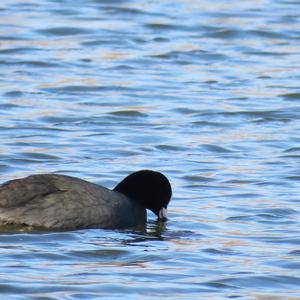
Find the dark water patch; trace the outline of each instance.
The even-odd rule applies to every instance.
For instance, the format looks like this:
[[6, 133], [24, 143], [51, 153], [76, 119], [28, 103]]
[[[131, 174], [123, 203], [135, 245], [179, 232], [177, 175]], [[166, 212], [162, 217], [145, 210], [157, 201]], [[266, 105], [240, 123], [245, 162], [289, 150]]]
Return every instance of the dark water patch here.
[[297, 159], [299, 159], [300, 157], [300, 153], [299, 155], [295, 154], [291, 154], [289, 155], [282, 155], [281, 158]]
[[200, 147], [205, 150], [209, 152], [222, 153], [230, 153], [235, 152], [225, 147], [215, 145], [211, 144], [201, 144], [201, 146]]
[[[103, 150], [96, 148], [94, 149], [96, 150], [92, 150], [91, 153], [92, 154], [94, 153], [99, 155], [100, 154], [106, 159], [111, 159], [114, 157], [118, 158], [127, 157], [132, 157], [140, 155], [142, 155], [142, 153], [138, 151], [128, 150], [121, 150], [107, 149]], [[93, 160], [93, 155], [85, 157], [86, 158]]]
[[182, 152], [187, 150], [187, 149], [183, 147], [170, 145], [163, 144], [155, 146], [156, 149], [163, 151], [173, 152], [174, 151], [182, 151]]
[[166, 43], [171, 41], [166, 37], [156, 37], [152, 39], [154, 40], [152, 41], [159, 43]]
[[[56, 262], [67, 264], [68, 261], [73, 261], [73, 259], [67, 253], [63, 253], [49, 252], [45, 251], [41, 253], [35, 253], [31, 259], [39, 261], [40, 265], [43, 261], [49, 263], [49, 261], [51, 261], [53, 265]], [[24, 258], [26, 259], [30, 259], [31, 258]]]
[[[85, 128], [88, 130], [90, 130], [92, 125], [93, 126], [99, 130], [99, 126], [105, 126], [109, 125], [112, 121], [111, 118], [110, 118], [105, 115], [99, 115], [95, 117], [85, 118], [86, 117], [79, 118], [74, 117], [73, 122], [72, 119], [71, 117], [70, 121], [77, 125], [80, 128]], [[105, 135], [110, 133], [100, 132], [97, 131], [95, 132], [83, 134], [83, 136], [90, 136]], [[51, 119], [47, 120], [50, 121], [51, 121]], [[53, 121], [55, 120], [53, 119], [52, 119]]]
[[17, 1], [16, 3], [12, 3], [12, 7], [14, 8], [23, 9], [21, 8], [25, 9], [28, 9], [36, 7], [41, 7], [37, 4], [24, 1]]
[[278, 96], [281, 97], [286, 100], [297, 101], [295, 100], [300, 100], [300, 93], [289, 93], [285, 94], [282, 94]]
[[91, 59], [87, 58], [83, 58], [79, 60], [85, 63], [90, 63], [93, 61]]
[[286, 40], [288, 36], [286, 32], [278, 32], [274, 31], [260, 30], [251, 30], [249, 31], [250, 35], [251, 35], [255, 37], [260, 37], [272, 39], [281, 39]]
[[255, 123], [259, 118], [263, 120], [274, 120], [282, 118], [289, 120], [289, 119], [293, 118], [293, 111], [272, 110], [263, 110], [261, 111], [244, 111], [228, 112], [224, 112], [222, 113], [226, 116], [241, 116], [257, 118], [258, 119], [253, 119]]
[[48, 12], [49, 14], [65, 16], [76, 16], [81, 15], [81, 11], [77, 9], [68, 8], [68, 9], [61, 8], [59, 9], [51, 8], [53, 9], [49, 9]]
[[[50, 259], [52, 259], [60, 261], [66, 260], [68, 258], [64, 256], [66, 255], [45, 252], [42, 254], [36, 252], [38, 251], [29, 251], [32, 249], [28, 248], [29, 249], [24, 248], [26, 249], [17, 249], [19, 250], [14, 253], [10, 254], [7, 254], [7, 256], [16, 261], [24, 261], [29, 260], [34, 261], [41, 264], [43, 260], [47, 260], [49, 262]], [[23, 267], [25, 270], [26, 265], [24, 263], [24, 266], [20, 266], [18, 267]]]
[[124, 64], [119, 64], [121, 65], [117, 65], [112, 69], [117, 70], [121, 70], [128, 71], [136, 69], [132, 66]]
[[298, 262], [292, 261], [294, 260], [288, 261], [270, 260], [269, 260], [264, 264], [273, 267], [282, 268], [280, 269], [295, 270], [299, 270], [300, 268], [300, 263]]
[[57, 63], [41, 61], [34, 61], [28, 60], [30, 61], [16, 61], [18, 62], [12, 61], [0, 61], [0, 65], [15, 66], [21, 66], [19, 67], [25, 66], [35, 68], [59, 68], [63, 66]]
[[268, 209], [264, 209], [260, 210], [261, 212], [261, 214], [267, 214], [268, 216], [272, 216], [278, 218], [283, 218], [288, 217], [290, 216], [299, 214], [299, 211], [295, 210], [297, 209], [287, 208], [270, 208]]
[[110, 37], [106, 38], [94, 39], [87, 41], [85, 41], [81, 43], [83, 46], [112, 46], [114, 45], [119, 48], [122, 45], [124, 46], [128, 46], [131, 44], [128, 42], [124, 41], [123, 40], [121, 45], [120, 39], [119, 39], [115, 37], [113, 38], [109, 38]]
[[255, 124], [276, 123], [276, 122], [283, 123], [288, 123], [292, 121], [296, 116], [297, 112], [291, 110], [289, 111], [275, 111], [277, 112], [259, 111], [261, 112], [255, 111], [251, 112], [251, 111], [247, 112], [243, 111], [239, 112], [225, 112], [223, 113], [224, 117], [228, 118], [233, 117], [247, 120], [247, 121]]
[[277, 237], [265, 236], [267, 237], [256, 237], [252, 239], [257, 240], [259, 240], [264, 241], [268, 243], [275, 244], [287, 245], [298, 246], [300, 245], [300, 238], [296, 237], [287, 237], [283, 236]]
[[18, 108], [20, 108], [20, 106], [16, 104], [10, 103], [2, 103], [4, 104], [0, 104], [0, 109], [7, 110], [14, 110]]
[[181, 108], [177, 108], [172, 110], [173, 112], [185, 115], [193, 115], [199, 112], [197, 111], [199, 110], [196, 110], [191, 108], [179, 107]]
[[[171, 231], [167, 230], [166, 224], [160, 223], [160, 221], [156, 220], [154, 221], [149, 221], [148, 224], [148, 229], [150, 229], [151, 230], [147, 232], [147, 237], [151, 236], [155, 238], [158, 238], [164, 240], [179, 240], [181, 239], [186, 241], [187, 240], [201, 240], [205, 235], [193, 231], [187, 230], [177, 230]], [[212, 226], [211, 226], [204, 224], [198, 224], [203, 228], [208, 229], [212, 229]]]
[[226, 195], [226, 197], [234, 199], [237, 198], [259, 198], [261, 195], [258, 193], [242, 192], [243, 193], [238, 193]]
[[262, 76], [258, 76], [257, 79], [267, 79], [265, 80], [269, 79], [272, 79], [272, 76], [264, 75], [260, 75]]
[[[120, 150], [116, 151], [113, 151], [112, 153], [114, 156], [115, 154], [117, 158], [119, 156], [122, 157], [126, 157], [135, 156], [142, 155], [143, 153], [138, 151], [128, 150]], [[109, 152], [108, 155], [109, 157]]]
[[264, 180], [266, 179], [262, 180], [261, 181], [256, 183], [255, 185], [260, 186], [266, 187], [271, 186], [284, 187], [288, 187], [289, 185], [287, 181], [277, 180], [278, 181], [270, 180]]
[[296, 175], [294, 176], [286, 176], [285, 178], [289, 180], [296, 181], [298, 181], [296, 182], [300, 181], [300, 175]]
[[256, 219], [255, 215], [237, 215], [239, 216], [234, 216], [226, 218], [225, 220], [228, 221], [238, 222], [239, 221], [243, 222], [246, 221], [252, 221]]
[[183, 179], [189, 182], [211, 182], [216, 181], [216, 179], [211, 177], [207, 177], [199, 175], [186, 175], [188, 176], [184, 176]]
[[130, 252], [124, 249], [95, 249], [93, 250], [76, 250], [68, 252], [68, 256], [72, 256], [75, 259], [94, 261], [100, 262], [101, 261], [108, 261], [113, 262], [117, 259], [119, 263], [121, 259], [126, 261], [129, 258], [127, 258], [130, 253]]
[[241, 185], [255, 184], [259, 182], [256, 180], [240, 179], [229, 179], [231, 180], [227, 180], [222, 183], [226, 184]]
[[239, 254], [237, 252], [231, 249], [222, 249], [210, 248], [206, 248], [202, 250], [202, 252], [213, 255], [218, 255], [225, 256], [229, 255], [230, 256]]
[[206, 190], [207, 192], [211, 191], [215, 191], [226, 190], [225, 188], [222, 188], [218, 185], [214, 184], [208, 184], [208, 182], [204, 182], [202, 183], [192, 183], [184, 185], [183, 186], [184, 189], [191, 191], [195, 191], [199, 192], [202, 188], [202, 190]]
[[250, 121], [257, 124], [271, 123], [275, 122], [286, 123], [291, 122], [291, 117], [284, 118], [283, 116], [283, 118], [279, 117], [274, 118], [270, 117], [266, 117], [264, 118], [260, 118]]
[[[52, 296], [53, 294], [56, 299], [56, 292], [59, 299], [62, 293], [65, 294], [70, 294], [81, 291], [83, 288], [83, 286], [73, 283], [66, 281], [62, 281], [60, 282], [54, 279], [51, 280], [52, 282], [46, 285], [42, 277], [40, 280], [35, 281], [35, 285], [29, 283], [34, 279], [29, 276], [26, 277], [24, 276], [17, 281], [13, 284], [1, 284], [0, 288], [3, 293], [9, 297], [11, 295], [17, 295], [17, 298], [13, 299], [44, 299], [42, 300], [49, 299], [53, 299]], [[69, 285], [67, 289], [65, 285]], [[19, 295], [24, 295], [20, 298]], [[100, 286], [97, 287], [100, 288]]]
[[7, 35], [1, 34], [0, 37], [0, 41], [19, 41], [17, 42], [22, 41], [30, 41], [30, 39], [25, 37], [25, 36]]
[[206, 33], [205, 36], [208, 37], [225, 39], [255, 39], [259, 38], [278, 39], [284, 39], [284, 40], [288, 37], [284, 34], [279, 32], [262, 30], [246, 30], [238, 29], [229, 28], [225, 29], [218, 29], [214, 31]]
[[298, 250], [294, 250], [289, 252], [288, 254], [291, 255], [296, 256], [300, 256], [300, 249]]
[[76, 85], [68, 85], [70, 86], [65, 86], [49, 88], [43, 88], [42, 90], [46, 92], [57, 94], [71, 94], [88, 93], [109, 92], [136, 92], [140, 90], [136, 88], [127, 87], [123, 86], [96, 86]]
[[8, 172], [12, 169], [11, 166], [10, 166], [6, 164], [0, 163], [0, 171], [3, 172]]
[[227, 39], [240, 38], [244, 36], [244, 34], [243, 32], [239, 30], [229, 29], [219, 29], [205, 33], [205, 35], [206, 37], [217, 38]]
[[234, 290], [239, 288], [239, 287], [232, 284], [227, 284], [222, 282], [216, 281], [213, 281], [209, 282], [203, 283], [203, 285], [214, 288], [214, 289], [221, 290], [227, 289]]
[[114, 116], [127, 117], [147, 117], [147, 114], [134, 110], [120, 110], [118, 111], [114, 111], [107, 114], [109, 114]]
[[162, 32], [163, 31], [172, 31], [177, 30], [181, 31], [184, 30], [185, 26], [181, 24], [182, 25], [177, 25], [165, 23], [156, 23], [152, 22], [154, 23], [148, 23], [144, 25], [147, 28], [153, 30]]
[[218, 128], [231, 127], [235, 124], [234, 123], [224, 122], [204, 121], [195, 121], [191, 123], [193, 127], [199, 127], [203, 128], [207, 127]]
[[60, 157], [53, 155], [42, 153], [28, 152], [24, 152], [20, 154], [25, 158], [37, 160], [43, 160], [41, 161], [47, 160], [45, 161], [54, 160], [59, 160], [60, 158]]
[[[22, 285], [16, 286], [16, 284], [8, 284], [2, 283], [4, 284], [0, 284], [0, 287], [1, 293], [6, 294], [14, 295], [23, 294], [26, 289], [24, 284], [22, 287]], [[32, 289], [30, 288], [28, 289], [32, 291]], [[21, 298], [16, 298], [19, 299], [23, 299]]]
[[208, 80], [204, 81], [204, 82], [210, 85], [216, 84], [219, 82], [216, 80]]
[[300, 154], [300, 147], [293, 147], [289, 148], [283, 151], [285, 153], [295, 152], [299, 152]]
[[14, 167], [17, 167], [17, 165], [20, 169], [21, 170], [23, 166], [23, 168], [28, 167], [28, 165], [34, 164], [38, 164], [41, 163], [41, 160], [37, 159], [15, 158], [10, 158], [12, 159], [8, 159], [8, 163]]
[[244, 53], [248, 55], [259, 56], [280, 56], [278, 57], [284, 56], [289, 54], [285, 53], [271, 51], [259, 50], [254, 51], [255, 50], [251, 51], [245, 51]]
[[97, 92], [105, 90], [105, 87], [101, 86], [87, 86], [77, 85], [74, 85], [70, 86], [66, 86], [50, 88], [44, 88], [43, 91], [50, 92], [50, 93], [65, 94], [80, 93], [84, 93]]
[[252, 30], [232, 29], [234, 28], [228, 29], [223, 29], [218, 28], [218, 29], [205, 34], [205, 36], [216, 38], [229, 39], [247, 39], [251, 38], [252, 39], [260, 37], [272, 39], [286, 39], [287, 37], [285, 34], [273, 31], [259, 30]]
[[[18, 98], [24, 96], [24, 93], [22, 91], [18, 91], [17, 90], [13, 91], [8, 91], [3, 94], [4, 97], [13, 98]], [[20, 106], [16, 104], [6, 103], [7, 104], [3, 104], [1, 105], [6, 105], [12, 107], [18, 107]]]
[[89, 34], [93, 33], [93, 30], [89, 29], [78, 28], [74, 27], [52, 27], [54, 28], [49, 28], [38, 30], [36, 31], [39, 33], [47, 35], [64, 36], [80, 35], [85, 34]]
[[10, 54], [8, 55], [19, 54], [23, 54], [28, 53], [32, 54], [33, 52], [42, 51], [40, 48], [28, 47], [14, 47], [16, 48], [0, 49], [0, 55], [5, 55]]
[[[39, 137], [46, 136], [50, 137], [50, 134], [54, 134], [52, 133], [57, 132], [69, 131], [69, 129], [56, 127], [51, 127], [35, 126], [34, 124], [30, 125], [20, 125], [18, 124], [12, 127], [4, 127], [0, 126], [0, 130], [3, 129], [7, 131], [19, 131], [19, 133], [18, 137], [21, 138]], [[72, 131], [71, 128], [70, 131]]]
[[47, 250], [51, 245], [55, 250], [55, 246], [57, 249], [59, 245], [63, 246], [66, 241], [72, 242], [80, 240], [80, 236], [77, 235], [78, 231], [60, 232], [51, 232], [43, 230], [35, 230], [33, 227], [30, 232], [10, 234], [5, 233], [1, 234], [0, 245], [4, 244], [6, 245], [8, 243], [14, 247], [18, 247], [18, 249], [23, 249], [22, 247], [25, 245], [35, 245], [46, 246]]
[[[186, 64], [190, 64], [191, 63], [190, 59], [200, 59], [204, 61], [215, 61], [222, 60], [226, 59], [226, 56], [222, 54], [214, 53], [209, 53], [205, 51], [201, 50], [194, 50], [190, 51], [172, 51], [165, 53], [155, 55], [151, 56], [154, 58], [165, 59], [170, 59], [181, 60], [181, 62], [186, 62]], [[197, 63], [197, 61], [193, 61], [193, 65]]]
[[[44, 141], [33, 141], [30, 137], [27, 142], [25, 141], [18, 141], [8, 142], [4, 144], [13, 147], [19, 146], [22, 147], [30, 147], [34, 146], [43, 147], [47, 147], [51, 148], [51, 147], [48, 142]], [[54, 146], [53, 148], [55, 148]]]

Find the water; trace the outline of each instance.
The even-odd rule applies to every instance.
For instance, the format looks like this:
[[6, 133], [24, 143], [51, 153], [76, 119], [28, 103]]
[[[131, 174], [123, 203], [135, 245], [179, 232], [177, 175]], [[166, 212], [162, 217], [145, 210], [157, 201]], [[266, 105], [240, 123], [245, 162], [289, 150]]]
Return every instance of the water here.
[[300, 204], [300, 103], [300, 30], [299, 1], [293, 0], [230, 1], [180, 0], [171, 1], [89, 0], [32, 1], [2, 0], [0, 4], [0, 140], [0, 182], [36, 173], [55, 172], [76, 176], [111, 188], [131, 171], [147, 168], [163, 171], [172, 181], [174, 195], [169, 210], [170, 219], [165, 226], [158, 225], [152, 213], [144, 231], [85, 230], [66, 232], [16, 232], [12, 229], [2, 230], [0, 237], [0, 291], [5, 299], [120, 299], [156, 299], [162, 297], [173, 299], [295, 299], [300, 299], [300, 240], [299, 236]]

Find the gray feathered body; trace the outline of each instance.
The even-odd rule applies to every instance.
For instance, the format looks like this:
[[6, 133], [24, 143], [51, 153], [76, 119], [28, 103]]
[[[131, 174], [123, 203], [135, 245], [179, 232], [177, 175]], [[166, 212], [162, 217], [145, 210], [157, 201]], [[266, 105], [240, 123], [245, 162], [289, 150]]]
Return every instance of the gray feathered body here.
[[43, 227], [48, 229], [59, 230], [86, 228], [128, 228], [146, 223], [146, 210], [137, 203], [122, 194], [80, 179], [68, 176], [52, 174], [43, 174], [41, 175], [35, 175], [20, 179], [9, 181], [0, 186], [0, 226], [7, 224], [24, 225], [38, 227]]

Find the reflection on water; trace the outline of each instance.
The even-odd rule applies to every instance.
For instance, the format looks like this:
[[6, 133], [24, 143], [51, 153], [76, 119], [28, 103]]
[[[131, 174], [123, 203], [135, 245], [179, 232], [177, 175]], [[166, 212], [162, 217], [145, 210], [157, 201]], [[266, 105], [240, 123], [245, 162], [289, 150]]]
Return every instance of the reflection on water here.
[[114, 298], [126, 295], [130, 299], [153, 299], [166, 295], [173, 299], [195, 299], [201, 297], [255, 299], [296, 299], [300, 298], [299, 255], [299, 141], [299, 65], [300, 57], [298, 1], [242, 1], [233, 5], [227, 1], [172, 1], [154, 2], [88, 0], [82, 1], [29, 1], [3, 0], [0, 4], [0, 139], [0, 182], [36, 173], [54, 172], [76, 176], [111, 188], [131, 171], [146, 168], [161, 170], [171, 179], [174, 192], [167, 223], [158, 223], [150, 212], [146, 227], [126, 231], [86, 230], [67, 232], [48, 232], [8, 227], [2, 229], [0, 237], [0, 273], [3, 278], [0, 288], [6, 299], [38, 299], [42, 298], [75, 299], [106, 297]]

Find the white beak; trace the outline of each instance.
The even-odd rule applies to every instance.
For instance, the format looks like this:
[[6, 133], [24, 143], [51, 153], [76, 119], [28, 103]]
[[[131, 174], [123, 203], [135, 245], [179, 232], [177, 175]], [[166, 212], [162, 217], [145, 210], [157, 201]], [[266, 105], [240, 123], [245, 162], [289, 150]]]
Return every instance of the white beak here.
[[159, 212], [159, 219], [165, 220], [169, 219], [167, 217], [167, 209], [163, 207], [162, 207], [160, 211]]

